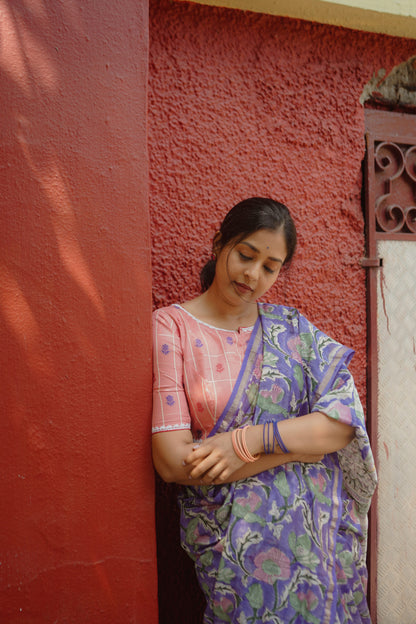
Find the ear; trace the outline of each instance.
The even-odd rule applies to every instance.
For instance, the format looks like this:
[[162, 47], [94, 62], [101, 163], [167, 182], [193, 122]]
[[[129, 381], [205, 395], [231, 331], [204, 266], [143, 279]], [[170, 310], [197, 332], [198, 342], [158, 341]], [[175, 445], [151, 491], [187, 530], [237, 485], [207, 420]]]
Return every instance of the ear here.
[[221, 244], [221, 232], [219, 231], [217, 231], [214, 236], [213, 238], [212, 249], [214, 253], [218, 253], [221, 249], [222, 245]]

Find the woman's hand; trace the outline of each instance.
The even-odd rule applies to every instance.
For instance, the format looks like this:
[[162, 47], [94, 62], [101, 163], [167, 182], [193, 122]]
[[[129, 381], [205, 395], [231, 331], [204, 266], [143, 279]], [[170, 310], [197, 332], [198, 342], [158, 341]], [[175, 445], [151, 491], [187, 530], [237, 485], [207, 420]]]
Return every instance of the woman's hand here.
[[234, 450], [232, 442], [232, 432], [223, 432], [215, 435], [204, 440], [203, 442], [194, 444], [193, 449], [185, 459], [185, 463], [190, 469], [189, 477], [193, 479], [200, 480], [207, 484], [215, 482], [226, 482], [230, 475], [239, 470], [246, 463], [239, 459]]

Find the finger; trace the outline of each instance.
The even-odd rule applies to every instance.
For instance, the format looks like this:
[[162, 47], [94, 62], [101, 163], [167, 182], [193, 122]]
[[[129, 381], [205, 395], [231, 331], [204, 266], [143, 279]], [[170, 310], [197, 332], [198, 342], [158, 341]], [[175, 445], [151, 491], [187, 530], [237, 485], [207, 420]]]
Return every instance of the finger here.
[[192, 469], [190, 473], [190, 478], [200, 478], [211, 470], [215, 463], [215, 459], [211, 454], [205, 458], [200, 460]]
[[195, 445], [194, 447], [186, 457], [184, 461], [185, 461], [186, 464], [191, 464], [195, 462], [199, 461], [205, 457], [209, 454], [209, 449], [205, 447], [201, 448], [201, 445]]
[[189, 478], [194, 479], [203, 479], [206, 475], [211, 466], [209, 465], [204, 465], [202, 463], [192, 468], [191, 472], [189, 474]]
[[[190, 472], [190, 475], [194, 470], [199, 467], [202, 462], [205, 461], [205, 458], [196, 459], [193, 460], [193, 461], [185, 463], [184, 461], [184, 464]], [[198, 471], [200, 472], [204, 472], [203, 468]]]
[[212, 483], [216, 480], [223, 470], [223, 466], [219, 465], [220, 466], [216, 465], [207, 472], [203, 477], [204, 482], [208, 483]]
[[229, 477], [232, 471], [228, 463], [224, 461], [220, 461], [207, 472], [204, 476], [205, 479], [211, 483], [216, 482], [222, 482]]
[[231, 474], [231, 472], [229, 468], [226, 468], [215, 478], [214, 483], [218, 484], [225, 483], [229, 478]]

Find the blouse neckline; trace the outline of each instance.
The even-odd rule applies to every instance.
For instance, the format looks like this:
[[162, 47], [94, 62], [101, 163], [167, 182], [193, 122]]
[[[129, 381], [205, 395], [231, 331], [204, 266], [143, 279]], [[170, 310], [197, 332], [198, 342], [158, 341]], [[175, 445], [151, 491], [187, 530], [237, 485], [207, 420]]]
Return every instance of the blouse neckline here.
[[172, 304], [177, 308], [178, 308], [184, 312], [192, 318], [197, 322], [205, 326], [218, 331], [222, 331], [230, 333], [250, 332], [254, 329], [254, 325], [247, 327], [241, 327], [237, 329], [229, 329], [217, 327], [205, 322], [201, 320], [196, 317], [182, 306], [183, 305], [177, 304]]

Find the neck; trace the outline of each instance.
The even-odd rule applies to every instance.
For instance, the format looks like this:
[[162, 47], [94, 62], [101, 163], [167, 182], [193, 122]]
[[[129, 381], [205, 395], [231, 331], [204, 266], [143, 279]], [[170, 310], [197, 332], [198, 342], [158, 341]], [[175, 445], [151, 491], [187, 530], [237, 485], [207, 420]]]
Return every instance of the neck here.
[[240, 327], [250, 326], [254, 324], [258, 316], [258, 308], [256, 302], [247, 302], [241, 301], [241, 303], [234, 304], [227, 301], [218, 296], [213, 285], [201, 296], [201, 302], [207, 315], [218, 322], [222, 322], [226, 326], [233, 329], [237, 329]]

